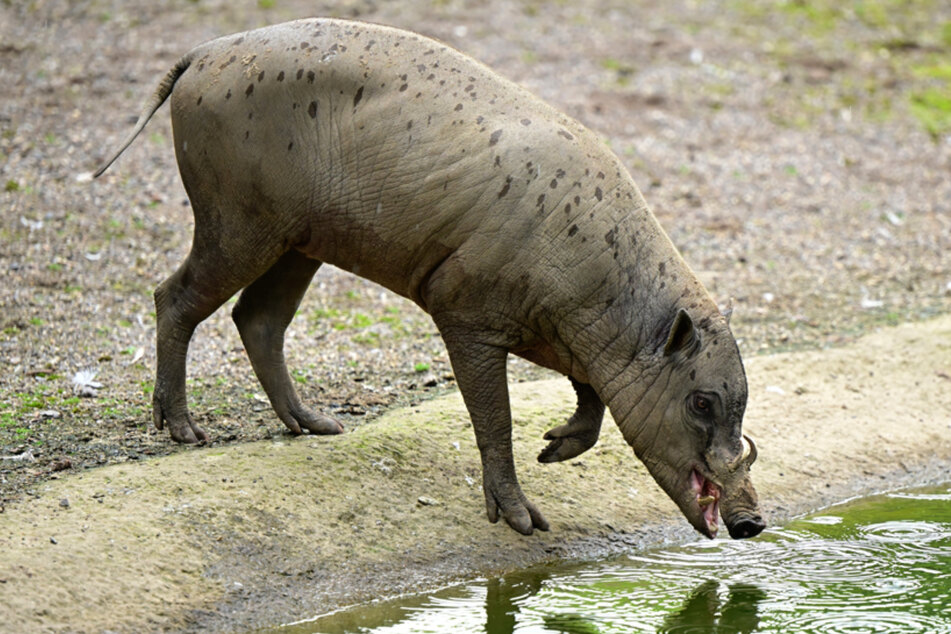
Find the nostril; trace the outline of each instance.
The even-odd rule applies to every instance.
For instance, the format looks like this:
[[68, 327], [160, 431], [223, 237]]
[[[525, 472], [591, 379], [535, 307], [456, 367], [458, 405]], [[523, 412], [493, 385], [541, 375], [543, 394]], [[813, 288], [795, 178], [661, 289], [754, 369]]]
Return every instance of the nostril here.
[[728, 531], [732, 539], [740, 539], [754, 537], [763, 531], [766, 526], [765, 522], [759, 517], [755, 517], [741, 520], [731, 525], [728, 525]]

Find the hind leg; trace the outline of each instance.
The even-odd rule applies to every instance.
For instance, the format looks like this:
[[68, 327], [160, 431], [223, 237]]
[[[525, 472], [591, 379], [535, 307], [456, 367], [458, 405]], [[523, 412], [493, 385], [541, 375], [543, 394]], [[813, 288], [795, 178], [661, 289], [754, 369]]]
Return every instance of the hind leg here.
[[274, 410], [289, 429], [296, 434], [302, 433], [302, 428], [317, 434], [334, 434], [343, 432], [342, 424], [333, 419], [304, 407], [300, 401], [287, 370], [283, 349], [285, 331], [293, 317], [313, 276], [321, 264], [318, 260], [311, 259], [296, 251], [292, 250], [287, 252], [266, 272], [243, 291], [232, 313], [255, 372], [269, 398]]
[[156, 340], [157, 364], [156, 381], [153, 396], [153, 421], [160, 431], [167, 422], [170, 434], [176, 442], [193, 443], [207, 440], [208, 436], [193, 420], [188, 411], [186, 393], [186, 361], [189, 342], [196, 327], [236, 292], [261, 273], [256, 267], [266, 268], [274, 260], [263, 256], [250, 262], [237, 261], [223, 257], [221, 249], [210, 249], [196, 243], [185, 262], [155, 290], [155, 300], [157, 324]]

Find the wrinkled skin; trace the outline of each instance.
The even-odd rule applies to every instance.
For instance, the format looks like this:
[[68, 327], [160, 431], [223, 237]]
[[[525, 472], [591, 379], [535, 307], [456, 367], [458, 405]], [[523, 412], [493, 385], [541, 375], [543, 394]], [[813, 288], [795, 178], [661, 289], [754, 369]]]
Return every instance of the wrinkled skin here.
[[194, 241], [186, 261], [155, 290], [158, 359], [152, 418], [178, 442], [194, 443], [209, 438], [188, 413], [185, 385], [187, 348], [195, 327], [236, 292], [242, 294], [232, 313], [254, 369], [278, 416], [293, 433], [335, 434], [344, 430], [337, 421], [302, 404], [287, 373], [283, 350], [285, 330], [320, 264], [328, 263], [364, 276], [411, 300], [431, 314], [444, 339], [481, 451], [487, 514], [526, 535], [549, 524], [521, 490], [515, 474], [505, 365], [508, 353], [516, 354], [569, 376], [578, 396], [578, 409], [567, 423], [548, 431], [540, 462], [572, 459], [596, 444], [606, 404], [630, 445], [689, 520], [702, 534], [716, 534], [718, 507], [733, 536], [752, 536], [762, 529], [740, 437], [747, 394], [742, 362], [726, 321], [659, 226], [626, 170], [595, 135], [483, 66], [440, 43], [412, 33], [369, 24], [332, 20], [302, 20], [217, 39], [193, 49], [165, 76], [124, 145], [95, 173], [98, 177], [134, 139], [170, 94], [177, 163], [195, 215]]

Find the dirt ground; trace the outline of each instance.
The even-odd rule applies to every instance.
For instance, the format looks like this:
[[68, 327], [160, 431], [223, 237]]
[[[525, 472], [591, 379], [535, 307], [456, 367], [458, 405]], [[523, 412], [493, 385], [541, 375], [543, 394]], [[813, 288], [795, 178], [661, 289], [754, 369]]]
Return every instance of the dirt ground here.
[[[0, 1], [0, 368], [0, 527], [32, 507], [42, 509], [58, 486], [107, 478], [176, 472], [157, 456], [194, 466], [219, 451], [224, 465], [249, 464], [237, 455], [273, 445], [305, 452], [323, 439], [289, 437], [265, 401], [225, 308], [198, 328], [189, 357], [191, 410], [213, 438], [202, 452], [176, 446], [148, 425], [155, 351], [152, 289], [185, 258], [191, 235], [191, 214], [175, 168], [167, 109], [158, 112], [142, 137], [100, 181], [89, 174], [126, 134], [142, 100], [177, 59], [196, 43], [223, 34], [308, 15], [352, 17], [406, 27], [443, 40], [492, 66], [600, 133], [631, 171], [662, 224], [717, 299], [736, 298], [733, 325], [754, 384], [760, 367], [790, 359], [772, 353], [804, 349], [817, 364], [866, 334], [880, 330], [883, 346], [900, 331], [890, 327], [950, 313], [951, 304], [951, 5], [941, 0], [837, 2], [833, 0], [742, 0], [650, 2], [634, 0], [427, 2], [260, 0]], [[320, 272], [288, 334], [288, 358], [303, 398], [344, 421], [355, 433], [335, 450], [345, 454], [360, 435], [389, 434], [382, 413], [397, 407], [424, 408], [454, 387], [447, 356], [433, 325], [415, 306], [374, 285], [326, 267]], [[182, 550], [167, 587], [148, 587], [154, 628], [170, 619], [224, 623], [245, 595], [219, 585], [231, 565], [263, 548], [287, 548], [287, 561], [310, 561], [294, 547], [269, 539], [324, 508], [315, 505], [296, 517], [267, 512], [246, 542], [213, 533], [232, 546], [217, 569], [206, 568], [205, 540], [187, 526], [211, 526], [191, 510], [160, 530]], [[892, 356], [862, 355], [813, 388], [817, 401], [805, 412], [790, 412], [776, 391], [761, 390], [750, 403], [750, 427], [756, 432], [756, 408], [786, 417], [801, 413], [804, 424], [839, 419], [839, 406], [863, 397], [889, 413], [866, 443], [905, 415], [881, 394], [890, 384]], [[947, 415], [947, 332], [929, 322], [911, 350], [928, 358], [944, 352], [920, 383], [934, 386], [909, 404], [931, 426]], [[811, 488], [826, 458], [843, 464], [829, 490], [844, 493], [854, 478], [866, 483], [896, 468], [888, 456], [845, 445], [809, 461], [795, 481]], [[11, 572], [18, 551], [0, 556], [0, 593], [5, 599], [24, 577], [41, 584], [27, 587], [50, 597], [55, 569], [33, 577]], [[468, 489], [439, 486], [425, 496], [459, 503], [460, 523], [482, 529], [481, 506]], [[132, 487], [155, 496], [140, 501], [159, 515], [175, 489], [163, 480]], [[298, 573], [312, 586], [325, 571], [301, 567], [281, 587], [288, 605], [298, 598]], [[552, 374], [513, 360], [512, 383], [552, 379]], [[330, 505], [312, 476], [295, 476], [292, 489]], [[325, 596], [354, 600], [354, 576], [342, 575]], [[950, 438], [946, 430], [915, 440], [941, 454]], [[564, 531], [536, 542], [566, 555]], [[127, 557], [99, 542], [89, 552], [121, 563]], [[930, 454], [915, 450], [904, 464], [916, 475]], [[10, 543], [48, 538], [3, 530]], [[262, 485], [271, 468], [256, 462], [250, 470]], [[453, 576], [418, 566], [430, 583]], [[805, 381], [814, 379], [810, 366], [792, 365]], [[46, 609], [15, 603], [34, 619]], [[336, 603], [326, 598], [307, 605], [313, 612]], [[767, 431], [778, 449], [793, 441]], [[458, 547], [451, 532], [442, 539], [447, 552]], [[338, 520], [334, 536], [351, 531], [346, 520]], [[149, 531], [156, 517], [138, 509]], [[259, 587], [248, 581], [243, 592], [253, 598]], [[806, 399], [798, 384], [783, 391]], [[905, 354], [886, 345], [879, 354]], [[444, 446], [426, 459], [447, 455]]]
[[[736, 299], [733, 325], [745, 356], [842, 343], [881, 326], [947, 313], [951, 305], [951, 116], [951, 66], [951, 5], [941, 1], [837, 3], [831, 0], [777, 3], [756, 0], [688, 1], [477, 2], [269, 1], [175, 0], [169, 2], [32, 0], [0, 3], [0, 362], [0, 505], [28, 494], [33, 485], [66, 469], [78, 470], [181, 451], [148, 426], [154, 363], [153, 288], [182, 261], [191, 241], [191, 214], [174, 162], [167, 108], [157, 113], [145, 133], [104, 178], [90, 183], [89, 174], [127, 133], [142, 101], [172, 64], [194, 44], [219, 35], [306, 15], [356, 17], [416, 29], [468, 52], [598, 131], [626, 163], [667, 231], [718, 300]], [[410, 405], [453, 387], [443, 344], [428, 318], [411, 303], [351, 276], [323, 267], [288, 334], [288, 358], [304, 400], [315, 402], [353, 428], [395, 405]], [[199, 328], [191, 348], [189, 393], [191, 410], [218, 445], [284, 435], [254, 378], [226, 306]], [[551, 376], [526, 363], [514, 362], [514, 380]]]

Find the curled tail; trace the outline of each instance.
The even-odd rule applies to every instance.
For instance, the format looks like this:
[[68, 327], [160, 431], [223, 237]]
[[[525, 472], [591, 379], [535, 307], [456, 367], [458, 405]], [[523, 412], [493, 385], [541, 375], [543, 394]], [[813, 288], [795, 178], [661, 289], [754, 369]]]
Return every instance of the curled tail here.
[[156, 111], [165, 101], [171, 93], [177, 80], [193, 62], [193, 53], [189, 53], [179, 60], [176, 64], [164, 77], [149, 100], [144, 105], [135, 127], [117, 151], [100, 167], [94, 172], [93, 177], [97, 178], [109, 168], [112, 164], [132, 143]]

